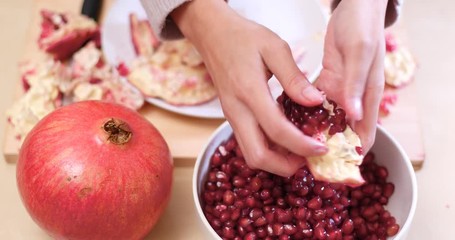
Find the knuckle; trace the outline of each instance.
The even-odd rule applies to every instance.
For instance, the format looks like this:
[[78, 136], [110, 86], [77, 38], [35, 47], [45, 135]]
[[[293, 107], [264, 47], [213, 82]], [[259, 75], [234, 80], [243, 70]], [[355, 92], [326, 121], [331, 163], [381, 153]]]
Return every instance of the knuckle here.
[[376, 132], [374, 130], [372, 133], [367, 136], [366, 135], [363, 139], [363, 148], [364, 148], [368, 150], [373, 146], [375, 139]]
[[353, 47], [362, 51], [369, 50], [373, 48], [374, 47], [374, 43], [371, 39], [367, 38], [363, 38], [356, 41], [354, 42]]
[[268, 155], [265, 150], [261, 149], [254, 149], [249, 155], [249, 156], [246, 160], [247, 163], [249, 167], [253, 169], [257, 169], [261, 168], [261, 167], [266, 160], [267, 162], [267, 155]]
[[279, 51], [290, 51], [290, 47], [287, 42], [280, 38], [279, 38], [274, 42], [275, 48]]
[[288, 76], [283, 79], [282, 80], [283, 88], [288, 92], [299, 89], [298, 86], [305, 82], [300, 78], [299, 79], [299, 75], [302, 73], [296, 72], [293, 73], [289, 74]]
[[285, 139], [284, 137], [285, 133], [284, 129], [280, 126], [282, 125], [278, 123], [277, 124], [273, 124], [273, 121], [270, 128], [269, 126], [267, 129], [267, 134], [270, 139], [279, 140]]

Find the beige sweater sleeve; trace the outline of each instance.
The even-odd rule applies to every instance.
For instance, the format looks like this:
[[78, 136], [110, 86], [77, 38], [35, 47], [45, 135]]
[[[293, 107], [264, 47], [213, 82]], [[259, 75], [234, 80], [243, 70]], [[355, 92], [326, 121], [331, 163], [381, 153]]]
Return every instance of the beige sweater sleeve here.
[[[154, 32], [162, 39], [175, 39], [183, 37], [182, 33], [180, 31], [174, 22], [169, 16], [172, 11], [184, 3], [191, 0], [141, 0], [143, 6], [147, 14]], [[395, 22], [399, 14], [400, 7], [402, 0], [389, 0], [387, 10], [385, 22], [385, 26], [388, 26]], [[332, 10], [335, 9], [338, 4], [341, 0], [332, 0]]]
[[191, 0], [140, 0], [147, 14], [148, 18], [155, 33], [162, 39], [175, 39], [183, 37], [182, 33], [180, 31], [173, 20], [169, 16], [172, 11], [184, 3]]
[[[403, 0], [388, 0], [387, 8], [386, 12], [385, 23], [385, 27], [387, 27], [393, 24], [397, 19], [399, 15], [401, 9], [401, 5]], [[332, 8], [332, 12], [334, 10], [341, 0], [333, 0], [331, 8]]]

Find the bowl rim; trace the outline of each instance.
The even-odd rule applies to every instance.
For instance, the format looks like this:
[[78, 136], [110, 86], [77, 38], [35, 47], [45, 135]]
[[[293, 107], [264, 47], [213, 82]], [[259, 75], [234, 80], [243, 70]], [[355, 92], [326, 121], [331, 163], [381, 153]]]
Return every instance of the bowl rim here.
[[[406, 218], [397, 235], [392, 239], [401, 239], [405, 237], [412, 223], [415, 214], [417, 203], [417, 190], [417, 182], [415, 172], [407, 154], [404, 149], [399, 142], [383, 127], [377, 124], [377, 131], [384, 135], [397, 149], [400, 154], [404, 159], [405, 164], [408, 174], [411, 178], [412, 196], [411, 206]], [[231, 134], [233, 130], [228, 121], [225, 121], [214, 131], [207, 142], [201, 150], [196, 160], [193, 171], [192, 182], [192, 188], [193, 200], [199, 217], [208, 231], [210, 232], [212, 236], [218, 239], [222, 239], [215, 231], [211, 226], [204, 214], [201, 204], [199, 200], [198, 186], [198, 182], [199, 170], [201, 166], [203, 158], [206, 154], [206, 151], [212, 143], [217, 135], [221, 132], [226, 130], [226, 128], [230, 128]]]
[[397, 149], [400, 154], [404, 159], [405, 166], [411, 179], [412, 196], [411, 205], [409, 212], [406, 219], [400, 229], [397, 235], [392, 239], [403, 239], [405, 238], [414, 218], [415, 213], [417, 204], [418, 194], [417, 181], [415, 172], [410, 160], [409, 157], [400, 143], [381, 125], [377, 125], [377, 131], [382, 133]]

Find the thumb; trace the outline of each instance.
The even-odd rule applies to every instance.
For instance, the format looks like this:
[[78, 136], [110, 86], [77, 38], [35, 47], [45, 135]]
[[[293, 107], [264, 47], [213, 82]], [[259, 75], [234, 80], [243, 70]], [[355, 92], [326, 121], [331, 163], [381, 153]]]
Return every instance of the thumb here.
[[276, 77], [281, 84], [284, 90], [289, 97], [301, 105], [312, 106], [322, 103], [323, 99], [323, 94], [312, 85], [298, 67], [294, 61], [291, 50], [288, 44], [281, 39], [281, 43], [269, 48], [263, 50], [262, 53], [263, 60], [269, 69]]

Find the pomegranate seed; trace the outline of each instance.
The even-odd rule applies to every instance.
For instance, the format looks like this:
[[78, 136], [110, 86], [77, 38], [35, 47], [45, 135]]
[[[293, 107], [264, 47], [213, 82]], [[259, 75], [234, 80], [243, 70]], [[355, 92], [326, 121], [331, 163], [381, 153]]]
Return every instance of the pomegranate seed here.
[[250, 196], [248, 197], [247, 198], [245, 202], [247, 204], [245, 205], [251, 208], [252, 208], [256, 206], [256, 199], [255, 201], [254, 197]]
[[299, 220], [301, 220], [305, 219], [306, 215], [306, 210], [307, 212], [306, 208], [302, 207], [300, 208], [295, 208], [294, 210], [294, 214], [293, 212], [294, 218], [295, 218]]
[[235, 138], [233, 137], [231, 137], [225, 144], [224, 146], [226, 151], [230, 152], [230, 151], [234, 150], [237, 145], [237, 142]]
[[399, 225], [397, 224], [393, 224], [389, 226], [388, 225], [386, 232], [388, 237], [389, 236], [393, 236], [397, 234], [399, 230]]
[[263, 228], [257, 228], [256, 231], [256, 235], [257, 233], [258, 238], [265, 238], [267, 235], [267, 231]]
[[284, 228], [283, 224], [279, 223], [275, 223], [272, 225], [273, 235], [278, 236], [283, 234], [284, 232]]
[[357, 200], [365, 198], [364, 197], [364, 196], [363, 192], [359, 189], [356, 189], [351, 192], [351, 196], [353, 199], [357, 199]]
[[288, 223], [292, 221], [292, 214], [290, 210], [276, 209], [275, 213], [275, 217], [278, 222], [283, 223]]
[[313, 229], [303, 229], [301, 232], [303, 236], [309, 238], [313, 237]]
[[317, 220], [321, 220], [325, 218], [326, 217], [326, 213], [325, 209], [317, 209], [313, 211], [313, 215], [312, 213], [314, 219]]
[[286, 240], [291, 239], [291, 237], [287, 235], [280, 235], [278, 239], [281, 240]]
[[393, 194], [394, 190], [395, 187], [393, 183], [387, 183], [383, 188], [383, 196], [388, 198]]
[[235, 237], [235, 233], [233, 229], [234, 228], [228, 227], [223, 227], [222, 232], [222, 236], [226, 238], [231, 239]]
[[318, 129], [313, 125], [307, 124], [303, 124], [301, 128], [301, 131], [305, 134], [309, 136], [312, 136], [317, 133]]
[[327, 188], [324, 188], [324, 190], [322, 190], [321, 194], [321, 198], [324, 199], [332, 198], [335, 194], [334, 190], [329, 187], [325, 187]]
[[250, 219], [254, 221], [260, 217], [264, 215], [263, 214], [262, 210], [258, 208], [255, 208], [251, 210], [249, 214]]
[[296, 233], [297, 232], [297, 228], [294, 225], [290, 224], [284, 224], [283, 226], [284, 232], [284, 234], [288, 235], [292, 235]]
[[322, 205], [322, 201], [320, 197], [318, 196], [317, 196], [313, 198], [308, 202], [308, 208], [313, 209], [313, 210], [316, 209], [320, 209]]
[[316, 227], [314, 231], [314, 235], [316, 239], [326, 239], [326, 232], [324, 228], [322, 227]]
[[250, 232], [246, 234], [244, 238], [244, 240], [254, 240], [258, 239], [258, 238], [255, 232]]
[[251, 180], [250, 185], [250, 187], [251, 191], [255, 192], [259, 191], [260, 187], [261, 189], [262, 183], [262, 182], [260, 178], [259, 177], [255, 177]]
[[212, 219], [214, 220], [210, 221], [211, 226], [216, 230], [219, 229], [221, 229], [222, 225], [222, 222], [218, 219]]
[[377, 168], [376, 169], [375, 174], [378, 178], [385, 179], [388, 177], [388, 171], [385, 167], [381, 166]]
[[235, 195], [234, 194], [231, 190], [226, 190], [228, 191], [224, 192], [223, 197], [223, 203], [229, 206], [230, 205], [234, 204], [235, 199]]
[[245, 186], [246, 182], [245, 179], [239, 176], [234, 176], [232, 182], [233, 186], [238, 187], [236, 188], [241, 188]]
[[367, 219], [371, 218], [372, 217], [376, 214], [376, 209], [373, 207], [368, 207], [364, 209], [361, 213], [361, 215]]
[[362, 147], [358, 146], [356, 146], [355, 149], [358, 154], [361, 155], [363, 154], [363, 150]]
[[260, 194], [260, 198], [263, 200], [269, 199], [271, 196], [272, 195], [270, 190], [268, 189], [263, 189]]
[[354, 222], [350, 219], [346, 219], [343, 223], [342, 227], [341, 228], [343, 234], [346, 235], [351, 234], [353, 232], [354, 228]]
[[226, 174], [225, 172], [219, 171], [215, 174], [215, 176], [217, 181], [223, 182], [227, 182], [229, 179]]
[[267, 222], [270, 223], [274, 222], [274, 214], [275, 216], [274, 212], [270, 212], [272, 211], [268, 212], [264, 215], [266, 219]]
[[252, 223], [252, 220], [248, 218], [241, 218], [238, 222], [239, 226], [244, 227], [244, 228], [248, 226]]
[[397, 43], [395, 39], [392, 34], [387, 34], [385, 39], [386, 49], [387, 52], [392, 52], [396, 51], [397, 47]]
[[265, 217], [263, 216], [262, 216], [258, 218], [254, 221], [254, 225], [258, 227], [263, 226], [267, 224], [267, 221]]

